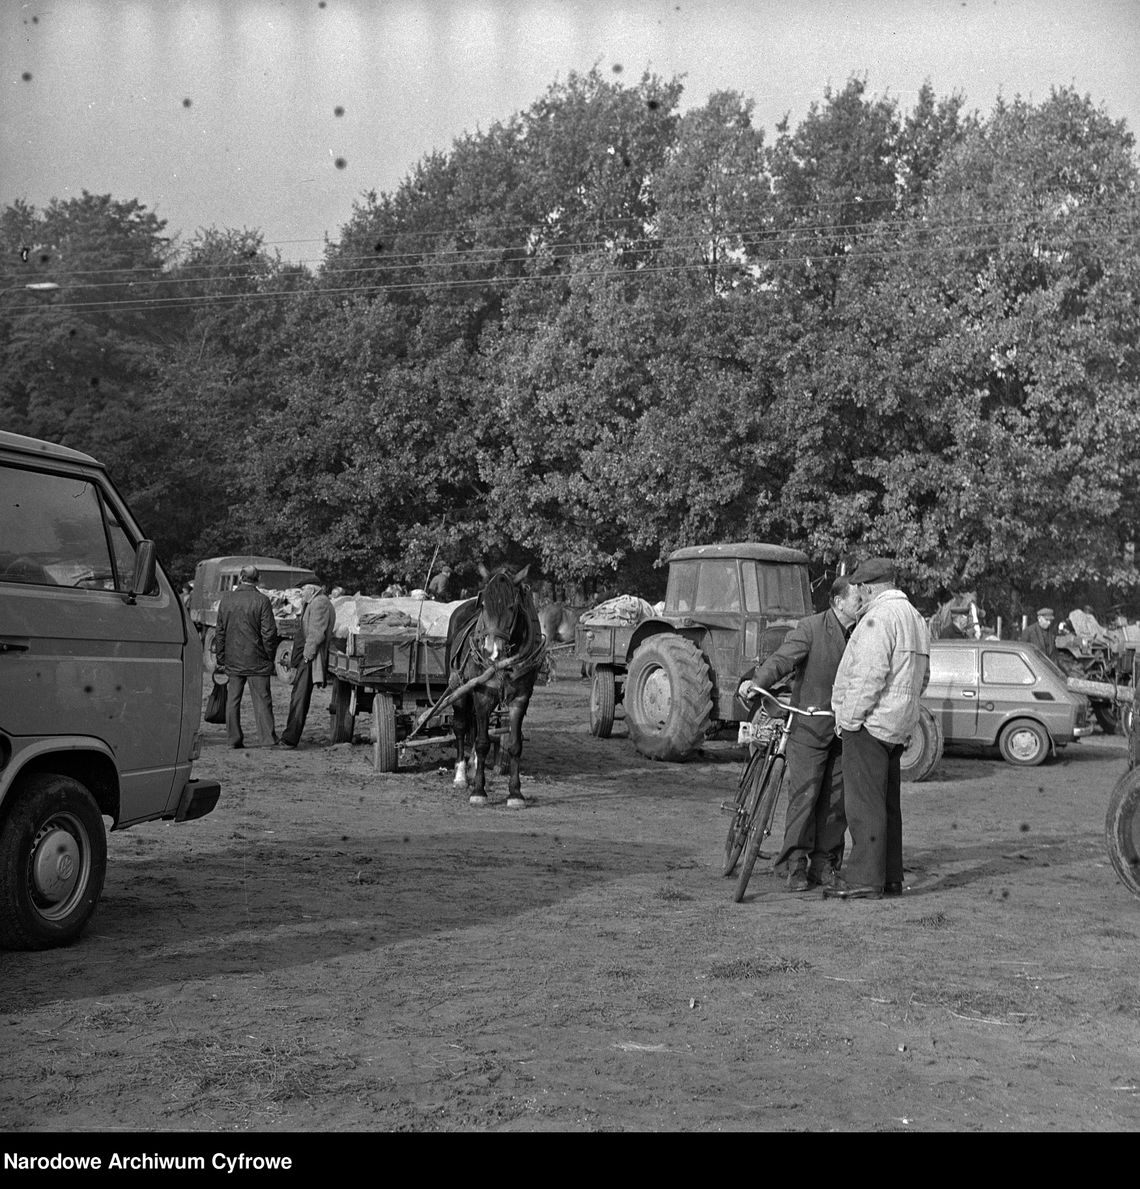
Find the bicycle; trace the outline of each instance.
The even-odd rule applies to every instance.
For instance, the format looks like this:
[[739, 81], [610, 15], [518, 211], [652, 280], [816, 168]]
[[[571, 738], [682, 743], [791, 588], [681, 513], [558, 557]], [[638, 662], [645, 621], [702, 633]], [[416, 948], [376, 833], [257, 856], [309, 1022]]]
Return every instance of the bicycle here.
[[[722, 803], [722, 810], [734, 814], [726, 839], [723, 875], [728, 878], [733, 872], [743, 851], [744, 857], [733, 895], [734, 903], [742, 901], [763, 843], [770, 834], [786, 765], [787, 742], [796, 717], [831, 717], [832, 711], [811, 707], [801, 709], [781, 700], [764, 687], [752, 686], [753, 690], [762, 698], [760, 714], [749, 725], [750, 755], [743, 769], [734, 801]], [[772, 702], [780, 714], [770, 714], [764, 707], [765, 702]]]

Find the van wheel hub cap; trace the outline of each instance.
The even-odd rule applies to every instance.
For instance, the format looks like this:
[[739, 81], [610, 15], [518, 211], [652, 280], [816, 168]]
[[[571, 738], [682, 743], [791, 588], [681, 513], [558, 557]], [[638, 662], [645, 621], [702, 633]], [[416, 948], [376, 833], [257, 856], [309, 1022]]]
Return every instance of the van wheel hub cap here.
[[56, 905], [68, 898], [74, 890], [82, 865], [80, 850], [76, 839], [71, 833], [55, 824], [48, 824], [34, 843], [31, 870], [33, 889], [37, 900], [44, 906]]

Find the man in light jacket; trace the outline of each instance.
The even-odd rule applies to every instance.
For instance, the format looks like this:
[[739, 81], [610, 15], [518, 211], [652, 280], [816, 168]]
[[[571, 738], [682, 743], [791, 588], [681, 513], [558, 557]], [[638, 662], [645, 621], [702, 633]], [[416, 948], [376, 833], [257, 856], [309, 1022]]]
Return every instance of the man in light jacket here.
[[309, 584], [302, 587], [302, 614], [289, 665], [293, 670], [293, 682], [287, 721], [280, 738], [281, 745], [292, 748], [299, 743], [309, 709], [314, 685], [326, 685], [328, 673], [328, 653], [335, 625], [333, 605], [321, 586]]
[[832, 698], [837, 733], [842, 738], [845, 812], [853, 843], [843, 878], [837, 877], [823, 895], [849, 899], [901, 894], [903, 877], [900, 756], [918, 722], [921, 695], [929, 679], [929, 631], [927, 623], [896, 586], [895, 564], [888, 558], [872, 558], [862, 562], [850, 576], [850, 583], [860, 590], [863, 606], [835, 676]]

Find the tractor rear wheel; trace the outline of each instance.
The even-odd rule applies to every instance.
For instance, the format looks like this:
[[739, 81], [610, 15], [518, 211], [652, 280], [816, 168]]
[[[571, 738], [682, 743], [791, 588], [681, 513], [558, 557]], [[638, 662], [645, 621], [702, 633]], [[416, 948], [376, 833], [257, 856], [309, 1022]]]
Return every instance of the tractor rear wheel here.
[[700, 650], [691, 640], [679, 635], [663, 634], [650, 637], [640, 646], [632, 659], [625, 684], [624, 701], [630, 736], [638, 752], [648, 758], [669, 761], [682, 761], [698, 748], [705, 735], [713, 710], [713, 687], [708, 662]]

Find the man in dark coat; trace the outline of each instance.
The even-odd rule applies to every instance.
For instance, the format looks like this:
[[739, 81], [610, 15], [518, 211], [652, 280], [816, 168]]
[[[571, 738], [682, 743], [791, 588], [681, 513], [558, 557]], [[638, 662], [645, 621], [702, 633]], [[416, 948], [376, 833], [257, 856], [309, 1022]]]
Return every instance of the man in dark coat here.
[[261, 576], [254, 565], [245, 565], [240, 572], [238, 586], [223, 595], [219, 605], [216, 632], [216, 653], [219, 670], [228, 676], [226, 722], [229, 745], [234, 748], [244, 747], [240, 716], [241, 701], [245, 686], [249, 685], [260, 746], [271, 746], [277, 742], [270, 693], [270, 683], [278, 641], [271, 600], [256, 588]]
[[[844, 809], [841, 749], [832, 717], [804, 718], [797, 715], [787, 744], [787, 778], [788, 800], [783, 845], [775, 867], [787, 873], [787, 891], [799, 892], [831, 881], [842, 862], [846, 821]], [[801, 619], [774, 653], [757, 666], [751, 678], [740, 685], [740, 696], [750, 704], [752, 685], [770, 689], [793, 672], [792, 702], [799, 707], [830, 708], [834, 677], [859, 608], [859, 595], [843, 576], [832, 583], [829, 610]]]
[[1052, 608], [1042, 607], [1036, 611], [1036, 622], [1025, 629], [1021, 636], [1021, 640], [1033, 644], [1047, 657], [1056, 664], [1058, 660], [1058, 652], [1056, 646], [1056, 632], [1054, 626], [1054, 613]]

